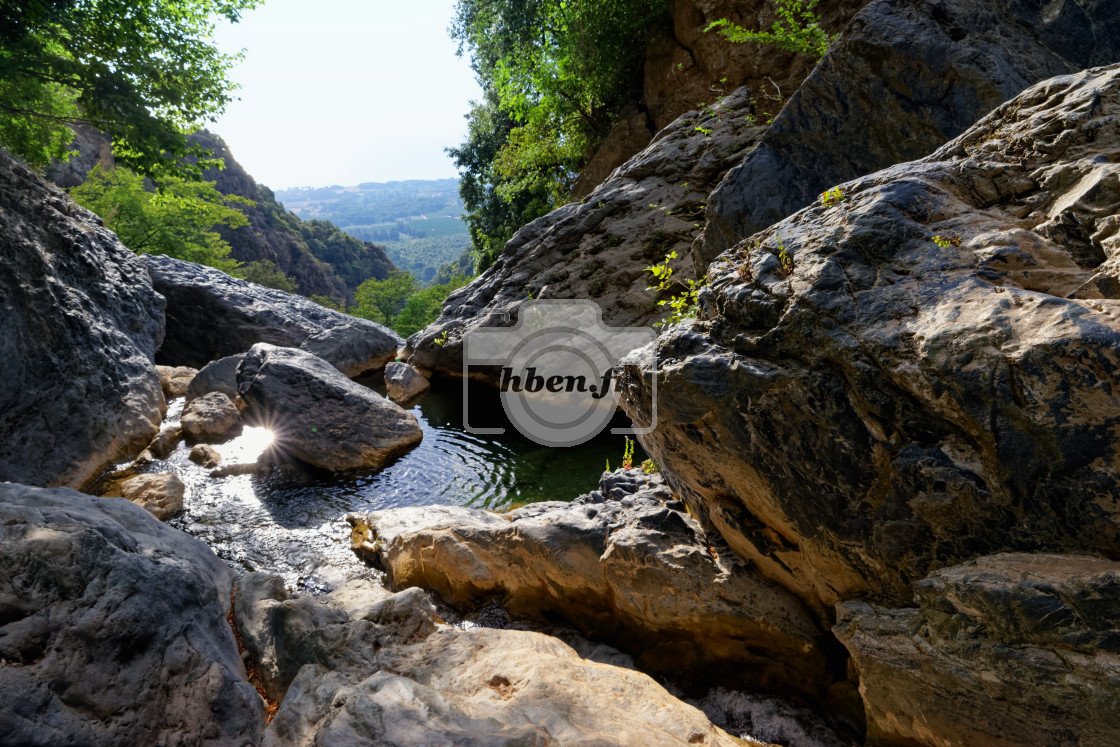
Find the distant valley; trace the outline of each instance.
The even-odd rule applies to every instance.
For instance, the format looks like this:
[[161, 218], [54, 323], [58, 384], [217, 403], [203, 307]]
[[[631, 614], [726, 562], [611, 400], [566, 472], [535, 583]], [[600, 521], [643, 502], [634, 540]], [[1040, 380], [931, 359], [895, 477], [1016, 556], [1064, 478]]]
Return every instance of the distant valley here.
[[458, 263], [470, 244], [467, 226], [459, 217], [464, 210], [458, 194], [458, 179], [396, 181], [382, 183], [368, 182], [353, 186], [337, 186], [277, 190], [274, 195], [289, 210], [304, 220], [328, 220], [353, 237], [384, 246], [388, 256], [398, 268], [409, 271], [423, 283], [434, 281], [441, 266]]

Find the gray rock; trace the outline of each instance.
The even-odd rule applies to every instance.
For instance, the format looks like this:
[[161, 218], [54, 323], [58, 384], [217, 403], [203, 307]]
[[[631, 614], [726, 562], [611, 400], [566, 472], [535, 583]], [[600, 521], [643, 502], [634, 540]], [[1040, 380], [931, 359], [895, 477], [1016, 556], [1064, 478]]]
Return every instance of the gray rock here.
[[137, 455], [156, 435], [166, 405], [152, 360], [163, 335], [163, 300], [153, 289], [142, 262], [93, 216], [0, 149], [0, 232], [4, 237], [4, 258], [0, 268], [0, 479], [35, 485], [84, 487], [109, 464]]
[[697, 245], [696, 263], [702, 270], [720, 253], [813, 202], [826, 189], [894, 164], [922, 157], [958, 135], [991, 110], [1029, 86], [1053, 76], [1120, 61], [1120, 12], [1111, 1], [1032, 3], [999, 0], [875, 0], [858, 13], [840, 40], [790, 99], [753, 152], [727, 176], [710, 197], [703, 243]]
[[822, 630], [793, 595], [761, 579], [716, 537], [708, 537], [686, 513], [669, 509], [663, 504], [661, 477], [632, 470], [605, 475], [603, 490], [632, 490], [624, 501], [580, 497], [571, 503], [553, 502], [531, 504], [505, 514], [455, 507], [432, 506], [396, 509], [350, 516], [358, 555], [379, 560], [395, 588], [416, 586], [433, 591], [461, 610], [469, 610], [488, 598], [499, 597], [510, 614], [565, 619], [586, 635], [599, 637], [633, 654], [642, 669], [671, 673], [677, 678], [696, 677], [709, 687], [717, 681], [742, 684], [743, 673], [749, 670], [751, 685], [793, 687], [819, 698], [825, 685], [825, 658], [819, 646]]
[[167, 298], [167, 334], [159, 353], [159, 360], [170, 365], [204, 366], [212, 360], [242, 353], [258, 342], [294, 347], [307, 344], [310, 349], [320, 351], [329, 362], [349, 375], [378, 368], [394, 358], [403, 341], [396, 333], [380, 325], [329, 309], [302, 297], [234, 278], [219, 270], [159, 255], [143, 255], [155, 289]]
[[[933, 155], [844, 185], [847, 201], [828, 207], [817, 203], [724, 255], [710, 268], [711, 285], [701, 293], [701, 319], [672, 327], [656, 342], [661, 389], [655, 431], [639, 438], [688, 506], [766, 577], [793, 591], [826, 618], [832, 604], [861, 595], [905, 605], [912, 585], [935, 569], [985, 553], [1063, 549], [1118, 556], [1120, 442], [1115, 437], [1120, 396], [1113, 385], [1120, 362], [1120, 165], [1106, 155], [1120, 152], [1120, 65], [1057, 78], [1030, 88]], [[639, 424], [650, 423], [652, 370], [636, 354], [622, 372], [623, 408]], [[779, 244], [791, 259], [791, 273], [780, 266]]]
[[239, 581], [234, 615], [260, 671], [281, 672], [287, 682], [281, 705], [266, 733], [263, 745], [436, 744], [561, 744], [681, 745], [696, 744], [732, 745], [740, 743], [712, 725], [700, 711], [677, 700], [645, 674], [581, 659], [571, 647], [550, 636], [518, 630], [460, 629], [441, 624], [425, 594], [416, 588], [392, 595], [368, 582], [354, 582], [328, 596], [289, 598], [279, 578], [249, 573]]
[[388, 647], [413, 643], [435, 631], [437, 617], [434, 607], [420, 589], [407, 590], [395, 595], [369, 581], [353, 581], [323, 597], [290, 597], [279, 577], [254, 572], [238, 579], [234, 610], [235, 620], [247, 648], [252, 652], [264, 685], [271, 697], [281, 700], [300, 669], [307, 664], [315, 664], [342, 674], [363, 676], [377, 669], [384, 660], [379, 652]]
[[158, 474], [141, 474], [123, 481], [119, 486], [123, 497], [149, 511], [157, 518], [164, 522], [182, 511], [186, 488], [182, 481], [173, 473], [160, 473]]
[[648, 290], [652, 276], [646, 268], [675, 250], [680, 257], [672, 264], [682, 277], [695, 277], [688, 249], [698, 233], [707, 196], [730, 167], [740, 162], [765, 129], [746, 118], [752, 107], [748, 90], [742, 89], [699, 111], [688, 111], [659, 133], [648, 147], [625, 163], [580, 203], [568, 204], [525, 226], [509, 241], [494, 266], [447, 298], [440, 319], [410, 338], [404, 357], [418, 369], [462, 376], [462, 335], [471, 328], [513, 325], [522, 304], [529, 299], [591, 298], [601, 306], [604, 323], [611, 326], [649, 325], [664, 316], [667, 308], [658, 306], [658, 293]]
[[239, 367], [238, 378], [240, 395], [246, 403], [246, 417], [274, 431], [272, 453], [279, 457], [293, 457], [326, 470], [376, 469], [415, 446], [422, 439], [422, 432], [414, 416], [375, 392], [351, 381], [322, 359], [304, 351], [261, 343], [252, 347]]
[[188, 458], [192, 461], [204, 467], [215, 467], [220, 464], [222, 460], [221, 456], [213, 447], [206, 444], [198, 444], [192, 447]]
[[1120, 695], [1120, 563], [1082, 556], [1001, 554], [939, 571], [916, 585], [918, 607], [888, 609], [855, 602], [840, 604], [835, 632], [853, 656], [867, 713], [869, 743], [956, 745], [1070, 744], [1105, 746], [1120, 743], [1120, 715], [1115, 706]]
[[215, 442], [219, 443], [239, 434], [243, 427], [242, 419], [237, 408], [225, 393], [211, 392], [189, 402], [184, 409], [181, 419], [181, 427], [186, 437], [192, 441]]
[[198, 372], [195, 368], [184, 366], [173, 367], [167, 366], [155, 366], [160, 381], [161, 387], [166, 398], [173, 398], [182, 396], [186, 393], [187, 389], [193, 378]]
[[262, 700], [245, 679], [244, 667], [226, 617], [233, 574], [204, 544], [159, 522], [146, 511], [120, 498], [97, 498], [65, 489], [47, 490], [3, 483], [0, 487], [0, 613], [0, 741], [21, 745], [258, 744], [265, 721]]
[[428, 390], [430, 386], [429, 381], [414, 368], [406, 363], [394, 361], [387, 364], [385, 368], [384, 376], [389, 397], [395, 402], [402, 403], [411, 399]]
[[236, 402], [239, 396], [237, 390], [237, 369], [244, 357], [244, 353], [225, 357], [206, 364], [191, 381], [185, 393], [188, 402], [210, 392], [220, 392], [226, 395], [231, 401]]

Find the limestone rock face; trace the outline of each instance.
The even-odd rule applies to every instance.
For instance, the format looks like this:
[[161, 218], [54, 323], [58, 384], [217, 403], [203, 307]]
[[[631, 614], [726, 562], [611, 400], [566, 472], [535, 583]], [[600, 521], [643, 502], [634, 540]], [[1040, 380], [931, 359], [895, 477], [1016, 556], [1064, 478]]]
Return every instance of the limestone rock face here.
[[703, 244], [697, 245], [700, 272], [721, 252], [806, 206], [827, 188], [898, 163], [923, 157], [963, 131], [996, 106], [1045, 78], [1120, 61], [1120, 14], [1112, 2], [1023, 3], [1006, 0], [875, 0], [858, 13], [838, 43], [793, 95], [755, 149], [742, 164], [731, 171], [710, 198]]
[[157, 291], [167, 298], [167, 335], [158, 353], [160, 360], [170, 365], [204, 366], [212, 360], [243, 353], [258, 341], [292, 347], [305, 346], [350, 376], [380, 367], [393, 358], [403, 342], [396, 333], [380, 325], [326, 308], [305, 298], [231, 277], [219, 270], [159, 255], [143, 255], [143, 259]]
[[840, 605], [836, 633], [852, 654], [866, 708], [869, 743], [980, 746], [1038, 744], [1114, 745], [1120, 742], [1120, 717], [1115, 706], [1120, 695], [1120, 563], [1083, 556], [1001, 554], [936, 572], [915, 586], [919, 607], [888, 609], [855, 602]]
[[226, 617], [233, 573], [198, 540], [165, 526], [146, 511], [120, 498], [96, 498], [66, 489], [47, 490], [3, 483], [0, 487], [0, 617], [0, 733], [6, 743], [26, 745], [258, 744], [265, 721], [262, 699], [245, 680], [244, 668]]
[[688, 251], [698, 231], [706, 197], [727, 170], [740, 161], [764, 130], [744, 116], [750, 112], [749, 91], [740, 90], [701, 111], [687, 112], [658, 134], [652, 144], [621, 167], [581, 202], [568, 204], [525, 226], [510, 240], [494, 265], [471, 283], [454, 292], [445, 303], [438, 321], [410, 338], [407, 361], [417, 368], [462, 376], [462, 334], [470, 328], [514, 325], [520, 305], [529, 299], [591, 298], [602, 307], [604, 323], [614, 326], [647, 325], [664, 315], [657, 293], [648, 290], [652, 276], [646, 268], [675, 250], [679, 257], [673, 264], [686, 277], [693, 277]]
[[181, 427], [186, 437], [194, 442], [214, 442], [219, 443], [225, 441], [241, 432], [243, 425], [239, 410], [225, 394], [216, 391], [211, 392], [189, 402], [184, 409], [181, 420]]
[[[682, 114], [719, 98], [723, 91], [733, 91], [745, 85], [755, 93], [756, 114], [762, 123], [782, 107], [780, 97], [792, 94], [816, 65], [812, 58], [779, 49], [775, 45], [733, 44], [715, 32], [704, 33], [710, 23], [725, 18], [751, 29], [768, 30], [777, 19], [772, 0], [674, 0], [670, 22], [665, 28], [654, 28], [645, 52], [641, 101], [623, 111], [574, 185], [573, 196], [581, 199], [620, 166], [648, 145], [655, 134]], [[869, 0], [823, 0], [814, 9], [827, 33], [840, 33], [855, 14]]]
[[155, 366], [165, 397], [170, 398], [184, 396], [194, 376], [198, 373], [196, 369], [184, 366], [179, 367]]
[[430, 386], [429, 382], [414, 368], [406, 363], [394, 361], [386, 365], [384, 374], [389, 396], [393, 401], [401, 403], [411, 399], [428, 390]]
[[[912, 584], [940, 567], [984, 553], [1062, 549], [1120, 555], [1120, 438], [1120, 394], [1114, 388], [1120, 356], [1120, 65], [1053, 79], [1029, 89], [931, 156], [844, 185], [846, 200], [828, 207], [818, 203], [721, 256], [701, 297], [701, 320], [675, 325], [656, 342], [659, 388], [656, 430], [640, 438], [686, 504], [767, 578], [777, 581], [826, 615], [830, 605], [863, 593], [906, 604]], [[630, 360], [622, 373], [623, 407], [639, 424], [650, 423], [652, 374], [646, 355]]]
[[164, 522], [182, 511], [186, 487], [174, 473], [163, 473], [161, 474], [142, 474], [128, 479], [121, 483], [120, 488], [123, 497], [149, 511], [157, 518]]
[[261, 669], [283, 684], [283, 701], [266, 733], [263, 745], [364, 744], [524, 744], [732, 745], [741, 743], [712, 725], [700, 711], [677, 700], [645, 674], [583, 659], [559, 639], [526, 631], [477, 628], [463, 630], [440, 623], [426, 594], [415, 588], [391, 595], [367, 582], [354, 582], [324, 597], [289, 598], [279, 578], [250, 573], [240, 580], [234, 612], [246, 644]]
[[163, 336], [163, 299], [155, 292], [140, 260], [93, 216], [0, 149], [0, 232], [5, 238], [0, 269], [0, 479], [44, 486], [84, 486], [109, 464], [140, 452], [155, 435], [166, 406], [152, 360]]
[[454, 507], [401, 508], [352, 517], [360, 556], [376, 555], [396, 588], [416, 586], [431, 590], [461, 609], [468, 609], [495, 595], [512, 614], [563, 617], [587, 635], [597, 636], [635, 655], [642, 669], [671, 672], [676, 676], [698, 675], [708, 684], [721, 680], [740, 682], [747, 671], [752, 685], [794, 687], [816, 696], [824, 685], [824, 657], [819, 647], [820, 631], [814, 619], [790, 593], [761, 580], [717, 539], [707, 537], [662, 484], [660, 477], [633, 470], [605, 474], [600, 490], [569, 503], [553, 502], [532, 504], [504, 514]]
[[422, 432], [415, 416], [371, 390], [349, 380], [327, 362], [307, 352], [260, 343], [250, 348], [238, 370], [239, 392], [246, 405], [246, 418], [273, 431], [274, 439], [272, 448], [277, 456], [294, 457], [315, 466], [334, 471], [379, 468], [395, 457], [408, 451], [422, 439]]

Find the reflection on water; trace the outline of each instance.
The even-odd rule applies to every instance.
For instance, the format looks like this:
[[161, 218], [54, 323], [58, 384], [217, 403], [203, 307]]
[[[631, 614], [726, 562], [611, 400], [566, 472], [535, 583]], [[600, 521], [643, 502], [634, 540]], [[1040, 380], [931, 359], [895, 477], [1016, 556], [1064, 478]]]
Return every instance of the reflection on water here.
[[[267, 473], [216, 478], [187, 458], [189, 447], [181, 442], [168, 459], [152, 463], [144, 472], [175, 471], [189, 488], [183, 514], [169, 523], [207, 542], [216, 553], [240, 571], [263, 571], [283, 574], [292, 588], [327, 591], [349, 579], [373, 574], [349, 551], [349, 529], [344, 520], [345, 513], [405, 506], [443, 504], [499, 509], [518, 503], [546, 500], [567, 500], [594, 489], [607, 459], [619, 465], [624, 437], [606, 432], [586, 444], [569, 448], [546, 448], [526, 439], [510, 427], [504, 435], [477, 436], [463, 431], [463, 401], [460, 382], [444, 381], [408, 407], [418, 418], [425, 437], [418, 447], [379, 472], [336, 475], [293, 469], [273, 469]], [[267, 445], [268, 431], [248, 427], [240, 438], [215, 447], [223, 457], [222, 466], [253, 462]], [[468, 397], [471, 425], [506, 426], [497, 393], [472, 383]], [[165, 427], [177, 422], [182, 406], [181, 399], [170, 407]], [[621, 414], [612, 426], [628, 425]], [[380, 389], [378, 380], [362, 382]]]

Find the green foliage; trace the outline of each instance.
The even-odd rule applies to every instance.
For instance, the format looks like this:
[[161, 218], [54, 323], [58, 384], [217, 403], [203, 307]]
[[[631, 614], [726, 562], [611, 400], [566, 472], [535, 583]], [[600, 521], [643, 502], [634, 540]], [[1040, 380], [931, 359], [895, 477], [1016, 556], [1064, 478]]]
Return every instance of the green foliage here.
[[236, 21], [243, 10], [256, 6], [258, 0], [33, 0], [23, 3], [4, 2], [0, 12], [0, 143], [34, 166], [44, 167], [50, 158], [64, 155], [73, 135], [70, 125], [81, 120], [112, 136], [116, 161], [149, 176], [173, 172], [197, 178], [212, 161], [196, 160], [207, 155], [204, 149], [189, 145], [185, 136], [206, 120], [213, 121], [229, 102], [234, 85], [226, 76], [238, 56], [222, 55], [212, 43], [216, 15]]
[[[671, 325], [686, 318], [696, 317], [698, 310], [698, 294], [706, 281], [706, 277], [698, 280], [689, 279], [685, 281], [687, 287], [684, 291], [668, 298], [659, 300], [657, 305], [669, 305], [673, 312], [666, 320], [655, 326], [662, 326]], [[663, 293], [671, 290], [673, 286], [680, 282], [673, 280], [674, 270], [669, 263], [678, 257], [677, 252], [673, 251], [665, 256], [663, 262], [645, 268], [652, 273], [658, 284], [650, 289]]]
[[622, 462], [622, 469], [631, 469], [633, 465], [634, 443], [629, 437], [625, 437], [624, 452]]
[[296, 293], [297, 283], [291, 278], [283, 273], [275, 263], [268, 260], [256, 260], [246, 264], [233, 273], [249, 281], [267, 287], [284, 291], [290, 293]]
[[932, 236], [932, 241], [938, 246], [944, 250], [950, 246], [960, 247], [962, 240], [959, 236], [944, 236], [938, 235], [933, 237]]
[[704, 31], [716, 30], [729, 41], [736, 43], [750, 42], [776, 45], [788, 51], [809, 56], [819, 61], [825, 54], [833, 39], [819, 26], [819, 19], [813, 11], [819, 0], [777, 0], [776, 14], [778, 18], [769, 31], [754, 31], [746, 29], [726, 19], [720, 19], [710, 24]]
[[451, 292], [465, 284], [468, 278], [458, 276], [443, 284], [421, 289], [415, 279], [408, 272], [396, 271], [384, 280], [368, 280], [360, 285], [356, 293], [357, 305], [354, 314], [390, 327], [406, 338], [425, 327], [438, 318], [443, 302]]
[[823, 192], [820, 198], [824, 207], [831, 207], [839, 204], [847, 200], [848, 196], [844, 194], [840, 186], [837, 186]]
[[409, 273], [398, 270], [381, 280], [371, 278], [361, 283], [356, 290], [356, 307], [353, 312], [355, 316], [362, 317], [390, 327], [410, 296], [419, 289], [416, 279]]
[[778, 245], [778, 255], [780, 266], [780, 271], [784, 278], [792, 275], [794, 271], [794, 263], [793, 258], [786, 248], [783, 242], [779, 238]]
[[652, 474], [660, 472], [660, 468], [656, 461], [652, 459], [646, 459], [640, 465], [643, 473], [648, 474]]
[[460, 53], [468, 49], [485, 96], [472, 106], [466, 143], [449, 150], [461, 172], [460, 193], [466, 208], [476, 266], [479, 271], [491, 265], [515, 230], [566, 201], [578, 173], [611, 127], [623, 103], [640, 95], [641, 60], [649, 33], [668, 17], [669, 0], [459, 0], [451, 32], [460, 45]]
[[468, 278], [459, 276], [444, 284], [432, 286], [419, 291], [409, 297], [400, 313], [393, 322], [392, 328], [405, 338], [423, 329], [439, 317], [443, 303], [454, 290], [466, 284]]
[[346, 312], [345, 304], [343, 300], [330, 296], [318, 294], [313, 294], [308, 299], [327, 308], [342, 312]]
[[221, 195], [212, 182], [189, 181], [167, 175], [156, 188], [150, 188], [141, 176], [123, 167], [107, 169], [98, 166], [88, 173], [85, 183], [69, 190], [74, 200], [100, 216], [107, 227], [114, 231], [127, 247], [140, 254], [156, 253], [218, 268], [228, 272], [235, 272], [239, 263], [229, 258], [230, 246], [214, 228], [219, 225], [234, 228], [248, 224], [246, 217], [235, 205], [251, 206], [254, 202], [240, 197]]

